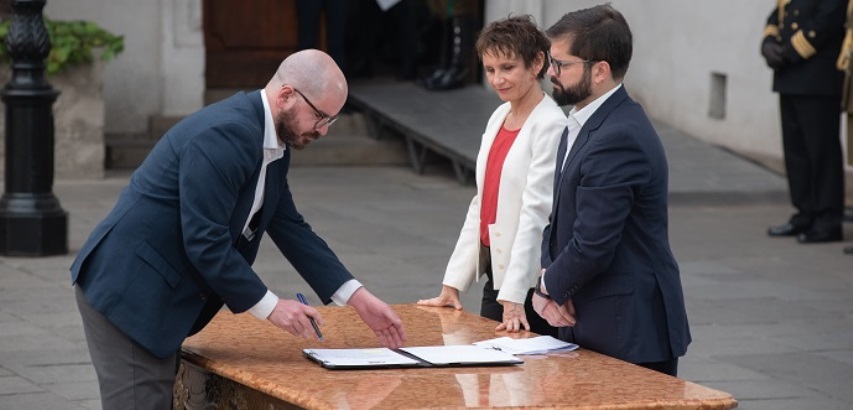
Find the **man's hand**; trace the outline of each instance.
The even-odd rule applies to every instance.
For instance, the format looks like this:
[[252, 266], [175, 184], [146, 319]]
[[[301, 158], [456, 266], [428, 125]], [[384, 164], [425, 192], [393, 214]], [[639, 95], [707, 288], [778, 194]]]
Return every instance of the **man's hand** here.
[[463, 308], [459, 298], [459, 293], [458, 289], [443, 284], [440, 295], [434, 298], [428, 299], [422, 299], [417, 302], [418, 305], [440, 307], [453, 307], [457, 310], [462, 310]]
[[503, 322], [495, 328], [496, 331], [506, 330], [508, 332], [519, 332], [522, 327], [529, 332], [530, 326], [527, 320], [523, 304], [506, 301], [498, 301], [503, 307]]
[[784, 56], [784, 46], [780, 43], [772, 39], [766, 39], [762, 44], [761, 52], [768, 66], [774, 70], [780, 70], [786, 63]]
[[574, 316], [574, 308], [571, 300], [567, 301], [565, 305], [560, 306], [551, 299], [543, 297], [534, 293], [532, 301], [534, 310], [552, 326], [557, 327], [565, 327], [574, 326], [576, 322]]
[[355, 308], [356, 311], [364, 322], [374, 331], [382, 345], [389, 348], [401, 348], [406, 338], [406, 334], [402, 322], [393, 310], [385, 303], [374, 296], [362, 286], [351, 296], [347, 304]]
[[559, 311], [561, 316], [567, 320], [571, 322], [572, 327], [576, 322], [576, 312], [571, 299], [568, 299], [565, 304], [559, 307]]
[[301, 336], [306, 339], [312, 339], [319, 340], [310, 322], [309, 317], [314, 318], [318, 325], [322, 325], [322, 318], [317, 310], [310, 306], [305, 305], [295, 300], [289, 300], [279, 299], [274, 309], [267, 319], [278, 327], [283, 329], [295, 336]]

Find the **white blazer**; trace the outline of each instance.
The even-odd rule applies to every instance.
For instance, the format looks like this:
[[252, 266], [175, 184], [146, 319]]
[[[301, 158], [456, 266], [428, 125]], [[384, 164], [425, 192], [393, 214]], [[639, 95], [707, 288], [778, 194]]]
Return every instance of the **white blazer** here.
[[[528, 291], [533, 285], [540, 269], [540, 261], [542, 234], [551, 210], [553, 195], [553, 181], [559, 140], [567, 124], [567, 117], [550, 96], [545, 95], [526, 120], [508, 153], [501, 172], [497, 204], [496, 222], [489, 226], [490, 249], [495, 290], [499, 290], [498, 299], [523, 304]], [[510, 109], [510, 103], [504, 103], [496, 109], [489, 120], [483, 136], [476, 163], [476, 175], [477, 193], [472, 200], [455, 248], [448, 263], [443, 284], [465, 292], [482, 273], [479, 266], [480, 234], [479, 230], [481, 199], [487, 159], [494, 140]]]

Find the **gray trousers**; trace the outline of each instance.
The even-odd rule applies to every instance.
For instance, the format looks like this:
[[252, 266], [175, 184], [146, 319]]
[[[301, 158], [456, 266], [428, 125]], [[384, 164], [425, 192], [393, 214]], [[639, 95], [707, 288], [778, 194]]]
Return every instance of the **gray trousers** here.
[[165, 359], [157, 358], [127, 336], [90, 305], [79, 286], [74, 286], [78, 308], [80, 312], [91, 359], [98, 377], [102, 407], [104, 410], [121, 409], [150, 409], [162, 410], [173, 408], [172, 395], [177, 369], [177, 353]]

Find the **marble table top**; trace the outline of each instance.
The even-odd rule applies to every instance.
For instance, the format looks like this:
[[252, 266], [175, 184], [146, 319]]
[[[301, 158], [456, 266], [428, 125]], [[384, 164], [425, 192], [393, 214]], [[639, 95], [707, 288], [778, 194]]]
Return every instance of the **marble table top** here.
[[[328, 370], [302, 356], [303, 348], [342, 348], [379, 347], [377, 337], [360, 319], [354, 309], [347, 307], [317, 307], [324, 320], [322, 330], [326, 342], [297, 338], [265, 321], [258, 320], [248, 314], [235, 315], [227, 311], [220, 312], [205, 330], [187, 339], [183, 346], [183, 359], [205, 370], [265, 394], [303, 408], [322, 409], [478, 408], [491, 407], [600, 409], [728, 409], [737, 407], [737, 402], [730, 394], [656, 372], [580, 348], [576, 351], [522, 357], [526, 363], [513, 366], [366, 370]], [[512, 334], [493, 331], [497, 323], [463, 311], [408, 305], [393, 305], [404, 323], [408, 336], [407, 346], [466, 344], [502, 336], [521, 337], [536, 336], [530, 333]]]

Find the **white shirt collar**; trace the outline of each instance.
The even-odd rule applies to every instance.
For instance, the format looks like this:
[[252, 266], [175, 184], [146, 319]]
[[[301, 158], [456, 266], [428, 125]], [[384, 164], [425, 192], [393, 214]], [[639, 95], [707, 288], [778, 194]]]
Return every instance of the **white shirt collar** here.
[[620, 82], [616, 87], [592, 101], [591, 103], [579, 110], [574, 107], [569, 111], [569, 116], [574, 118], [579, 123], [581, 128], [582, 128], [587, 121], [607, 99], [619, 89], [623, 86]]
[[277, 136], [271, 111], [265, 90], [261, 89], [261, 94], [265, 117], [264, 126], [264, 135], [263, 146], [266, 159], [277, 159], [282, 157], [287, 145], [279, 145]]

